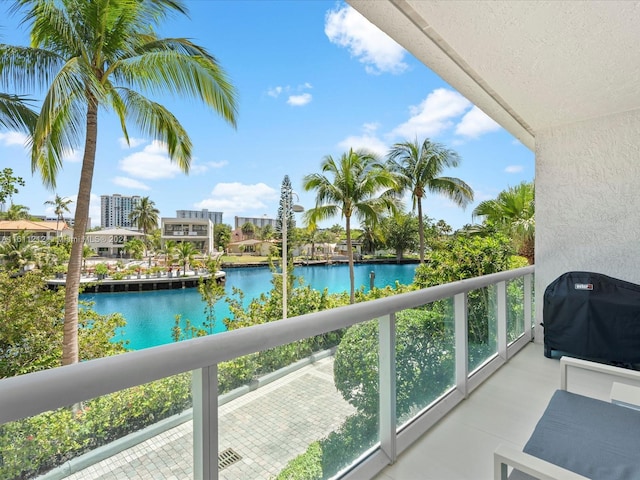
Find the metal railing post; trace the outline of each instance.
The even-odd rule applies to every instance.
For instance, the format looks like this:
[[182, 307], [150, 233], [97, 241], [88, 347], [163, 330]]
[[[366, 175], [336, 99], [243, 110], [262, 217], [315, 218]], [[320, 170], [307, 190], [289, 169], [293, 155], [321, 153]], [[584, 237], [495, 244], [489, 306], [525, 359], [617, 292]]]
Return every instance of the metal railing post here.
[[496, 284], [497, 292], [497, 330], [498, 354], [502, 359], [507, 360], [507, 346], [508, 342], [507, 329], [508, 320], [507, 315], [507, 290], [505, 281], [501, 281]]
[[193, 371], [192, 382], [193, 412], [193, 464], [194, 480], [218, 480], [218, 397], [217, 364]]
[[455, 351], [455, 375], [456, 387], [466, 398], [468, 394], [467, 382], [468, 378], [468, 321], [467, 298], [467, 292], [454, 295], [454, 329]]
[[380, 437], [381, 449], [389, 459], [390, 464], [394, 463], [397, 455], [396, 446], [396, 382], [395, 359], [395, 337], [396, 331], [395, 314], [391, 314], [378, 319], [379, 327], [379, 413]]
[[533, 307], [533, 274], [527, 274], [523, 276], [524, 280], [524, 306], [523, 304], [524, 312], [524, 333], [529, 342], [533, 339], [532, 311]]

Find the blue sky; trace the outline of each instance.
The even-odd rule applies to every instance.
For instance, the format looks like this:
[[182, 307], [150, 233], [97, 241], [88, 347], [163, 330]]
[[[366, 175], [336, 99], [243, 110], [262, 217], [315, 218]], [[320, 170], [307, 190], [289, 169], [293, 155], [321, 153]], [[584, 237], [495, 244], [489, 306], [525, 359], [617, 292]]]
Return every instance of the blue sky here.
[[[206, 209], [223, 212], [223, 222], [233, 225], [234, 216], [276, 216], [283, 177], [288, 174], [304, 208], [314, 207], [315, 194], [301, 190], [304, 175], [318, 172], [321, 161], [327, 154], [336, 158], [351, 148], [366, 148], [384, 156], [393, 143], [429, 137], [457, 151], [462, 158], [462, 165], [445, 173], [463, 179], [474, 188], [476, 201], [464, 210], [442, 197], [429, 195], [424, 203], [426, 216], [444, 220], [456, 228], [472, 222], [471, 213], [477, 202], [495, 197], [503, 189], [534, 178], [534, 156], [532, 152], [345, 3], [332, 1], [231, 1], [211, 1], [187, 1], [191, 18], [175, 18], [161, 27], [161, 36], [184, 36], [207, 48], [220, 62], [240, 94], [237, 130], [193, 101], [169, 97], [160, 99], [178, 118], [192, 138], [194, 157], [190, 174], [185, 176], [169, 161], [164, 148], [131, 130], [132, 143], [127, 147], [114, 117], [103, 111], [99, 119], [99, 136], [90, 215], [94, 226], [100, 225], [100, 195], [113, 194], [150, 196], [164, 217], [173, 217], [178, 209]], [[44, 188], [38, 175], [32, 175], [23, 137], [15, 132], [0, 131], [0, 168], [10, 167], [27, 182], [13, 201], [28, 206], [31, 214], [53, 214], [43, 203], [56, 195], [76, 199], [82, 151], [69, 154], [59, 175], [55, 192]], [[7, 17], [8, 2], [1, 2], [0, 42], [26, 46], [29, 37], [15, 17]], [[338, 217], [324, 226], [344, 222]]]

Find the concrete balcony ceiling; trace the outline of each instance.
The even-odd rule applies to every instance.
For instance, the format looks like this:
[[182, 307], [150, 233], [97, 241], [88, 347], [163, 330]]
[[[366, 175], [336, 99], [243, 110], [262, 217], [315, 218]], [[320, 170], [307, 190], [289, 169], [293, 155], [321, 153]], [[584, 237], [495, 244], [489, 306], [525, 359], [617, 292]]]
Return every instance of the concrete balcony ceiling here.
[[350, 0], [348, 3], [530, 148], [534, 150], [536, 133], [549, 128], [628, 111], [640, 108], [640, 28], [640, 3], [632, 1], [488, 1]]

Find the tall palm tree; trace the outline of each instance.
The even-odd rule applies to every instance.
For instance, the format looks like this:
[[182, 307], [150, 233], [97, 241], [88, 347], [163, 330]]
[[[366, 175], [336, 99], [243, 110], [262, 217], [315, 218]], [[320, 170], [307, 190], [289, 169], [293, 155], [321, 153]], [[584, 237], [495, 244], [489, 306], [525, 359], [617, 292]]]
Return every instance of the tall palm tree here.
[[147, 233], [157, 228], [158, 224], [160, 211], [155, 207], [155, 203], [147, 197], [142, 197], [132, 209], [129, 215], [129, 218], [133, 224], [137, 226], [138, 230], [142, 230], [146, 242]]
[[512, 240], [519, 255], [525, 257], [530, 265], [535, 263], [535, 205], [534, 186], [533, 182], [523, 182], [515, 187], [510, 187], [506, 190], [499, 193], [496, 199], [484, 201], [477, 205], [472, 214], [474, 218], [483, 217], [486, 224], [493, 226], [508, 235]]
[[31, 47], [0, 45], [0, 86], [17, 86], [36, 89], [41, 87], [46, 93], [32, 139], [32, 168], [39, 171], [46, 185], [53, 187], [65, 153], [84, 144], [84, 150], [74, 223], [74, 240], [69, 262], [66, 289], [62, 364], [78, 362], [78, 296], [84, 239], [88, 221], [91, 189], [97, 146], [99, 108], [112, 111], [118, 116], [125, 139], [129, 139], [127, 121], [132, 122], [143, 133], [166, 144], [169, 156], [185, 173], [189, 170], [192, 146], [186, 131], [173, 114], [160, 104], [145, 96], [148, 92], [155, 95], [164, 91], [199, 100], [235, 127], [236, 117], [236, 93], [219, 64], [205, 49], [184, 38], [159, 38], [154, 29], [171, 13], [188, 14], [183, 0], [15, 0], [13, 12], [23, 12], [23, 22], [31, 27]]
[[427, 192], [440, 194], [445, 196], [463, 208], [473, 201], [473, 189], [459, 178], [440, 176], [446, 168], [457, 167], [461, 160], [458, 154], [454, 151], [446, 148], [442, 145], [426, 139], [420, 145], [417, 140], [413, 142], [395, 143], [388, 155], [388, 168], [397, 175], [400, 187], [403, 192], [410, 192], [414, 210], [417, 206], [417, 213], [419, 224], [419, 237], [420, 263], [424, 263], [424, 226], [422, 206], [422, 201]]
[[54, 206], [54, 212], [57, 218], [56, 227], [56, 234], [59, 235], [59, 225], [60, 221], [64, 219], [64, 213], [70, 213], [68, 206], [73, 201], [70, 199], [61, 197], [56, 194], [54, 200], [48, 200], [43, 203], [46, 205], [50, 205]]
[[147, 255], [148, 244], [147, 233], [157, 228], [159, 221], [159, 217], [160, 211], [155, 207], [155, 203], [148, 197], [142, 197], [135, 205], [129, 215], [129, 218], [133, 225], [137, 226], [138, 230], [142, 230], [143, 234], [145, 249], [144, 255]]
[[350, 149], [348, 153], [344, 153], [337, 161], [329, 155], [324, 158], [321, 164], [322, 173], [311, 174], [304, 177], [303, 188], [307, 191], [315, 190], [316, 194], [316, 206], [305, 213], [305, 221], [313, 227], [320, 221], [329, 219], [339, 214], [345, 219], [350, 281], [350, 302], [355, 303], [355, 295], [353, 253], [351, 230], [352, 217], [367, 223], [375, 225], [386, 211], [396, 212], [401, 203], [394, 192], [398, 188], [394, 176], [384, 169], [374, 154], [364, 151], [355, 151]]

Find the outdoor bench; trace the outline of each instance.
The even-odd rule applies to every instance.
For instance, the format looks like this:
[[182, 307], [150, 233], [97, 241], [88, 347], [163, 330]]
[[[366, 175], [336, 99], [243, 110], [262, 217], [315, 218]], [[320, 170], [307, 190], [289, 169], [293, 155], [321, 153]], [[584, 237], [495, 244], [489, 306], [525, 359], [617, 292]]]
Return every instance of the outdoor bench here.
[[[640, 372], [566, 357], [561, 358], [561, 388], [554, 393], [528, 442], [521, 451], [502, 445], [494, 452], [494, 480], [528, 480], [532, 479], [555, 480], [591, 479], [614, 480], [625, 480], [640, 479], [640, 387], [614, 382], [615, 378], [633, 382], [640, 382]], [[576, 367], [612, 377], [611, 403], [567, 391], [567, 367]]]

